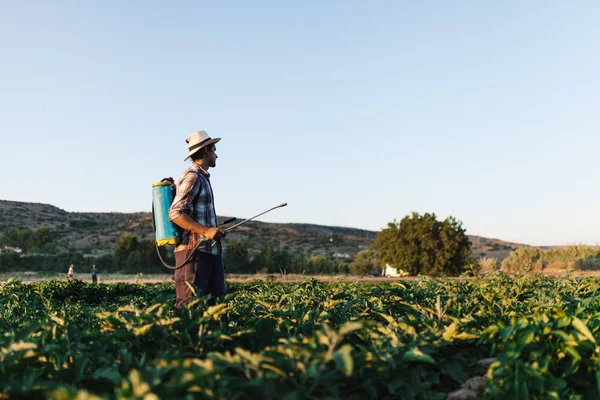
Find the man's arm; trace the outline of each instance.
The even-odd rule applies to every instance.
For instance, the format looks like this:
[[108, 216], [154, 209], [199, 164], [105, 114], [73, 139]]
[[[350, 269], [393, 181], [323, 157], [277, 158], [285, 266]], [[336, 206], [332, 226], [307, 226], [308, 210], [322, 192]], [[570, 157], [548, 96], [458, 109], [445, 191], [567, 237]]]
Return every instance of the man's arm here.
[[184, 229], [201, 235], [212, 240], [218, 240], [225, 236], [225, 232], [215, 227], [208, 227], [198, 223], [190, 217], [193, 210], [193, 206], [192, 201], [201, 189], [201, 182], [198, 178], [196, 173], [188, 170], [182, 177], [179, 183], [175, 197], [169, 211], [169, 220]]
[[184, 229], [194, 232], [215, 241], [225, 237], [225, 232], [219, 228], [213, 227], [207, 227], [198, 223], [191, 218], [186, 214], [181, 214], [173, 219], [172, 222]]

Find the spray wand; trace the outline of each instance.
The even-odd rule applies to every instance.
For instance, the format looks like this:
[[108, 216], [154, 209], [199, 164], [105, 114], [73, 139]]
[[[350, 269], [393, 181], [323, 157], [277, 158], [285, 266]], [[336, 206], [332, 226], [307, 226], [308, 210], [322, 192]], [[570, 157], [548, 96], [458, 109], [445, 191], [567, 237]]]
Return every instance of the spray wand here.
[[[172, 266], [167, 264], [163, 259], [161, 255], [157, 244], [155, 243], [158, 255], [163, 265], [167, 268], [173, 270], [180, 269], [189, 262], [195, 252], [199, 247], [201, 245], [211, 239], [203, 238], [190, 253], [186, 259], [181, 265], [177, 266]], [[245, 220], [234, 225], [224, 230], [224, 232], [228, 232], [250, 221], [275, 209], [287, 206], [287, 203], [283, 203], [265, 211]], [[221, 226], [232, 222], [236, 220], [236, 218], [230, 218], [222, 223]], [[211, 245], [212, 248], [219, 241], [215, 241]]]
[[[233, 229], [238, 227], [254, 219], [275, 209], [287, 206], [287, 203], [283, 203], [279, 205], [271, 208], [263, 212], [245, 220], [230, 227], [224, 230], [224, 232], [228, 232]], [[218, 241], [214, 241], [211, 245], [211, 247], [214, 247]], [[225, 225], [225, 223], [234, 222], [229, 220], [224, 222]], [[205, 239], [204, 241], [210, 239]], [[232, 219], [235, 220], [235, 218]]]

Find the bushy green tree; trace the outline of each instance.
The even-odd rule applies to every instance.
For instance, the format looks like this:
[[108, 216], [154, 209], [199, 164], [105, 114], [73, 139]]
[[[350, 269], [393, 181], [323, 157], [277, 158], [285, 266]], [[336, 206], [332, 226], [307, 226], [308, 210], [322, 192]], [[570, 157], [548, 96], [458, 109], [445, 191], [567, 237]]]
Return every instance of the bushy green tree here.
[[122, 272], [135, 273], [139, 272], [143, 272], [145, 268], [144, 258], [141, 251], [137, 249], [128, 254], [126, 259], [122, 263], [120, 266]]
[[437, 220], [435, 214], [423, 214], [414, 213], [410, 216], [406, 216], [399, 222], [388, 223], [388, 228], [378, 233], [373, 244], [373, 249], [380, 252], [382, 262], [387, 263], [394, 267], [408, 272], [412, 275], [420, 274], [437, 276], [442, 275], [459, 275], [468, 259], [471, 249], [471, 244], [461, 223], [453, 217], [449, 217], [442, 221]]
[[[158, 255], [154, 240], [143, 239], [140, 243], [139, 250], [141, 255], [142, 265], [142, 271], [146, 273], [154, 272], [163, 273], [168, 271], [162, 264]], [[159, 248], [164, 261], [168, 264], [173, 265], [175, 261], [173, 254], [172, 248], [167, 249], [165, 246]]]
[[102, 273], [113, 272], [117, 270], [114, 258], [115, 257], [111, 254], [106, 254], [97, 258], [94, 262], [97, 267], [99, 272]]
[[23, 228], [9, 227], [3, 234], [0, 239], [0, 244], [7, 246], [11, 246], [18, 247], [22, 249], [27, 249], [30, 237], [32, 233], [29, 229]]
[[371, 248], [368, 248], [358, 253], [354, 260], [353, 260], [349, 266], [349, 271], [354, 275], [365, 275], [369, 272], [373, 270], [381, 270], [382, 269], [379, 252], [378, 252]]
[[139, 242], [136, 236], [124, 232], [121, 236], [116, 246], [114, 254], [116, 265], [125, 265], [130, 254], [135, 251], [139, 249]]
[[308, 258], [307, 269], [307, 273], [314, 274], [318, 274], [333, 275], [343, 273], [347, 273], [348, 269], [347, 264], [336, 260], [330, 257], [320, 256], [312, 256]]
[[56, 253], [57, 246], [49, 229], [43, 226], [32, 232], [32, 231], [26, 228], [16, 228], [14, 227], [8, 228], [0, 238], [0, 244], [7, 246], [11, 246], [18, 247], [31, 253], [49, 253], [53, 254]]
[[[154, 241], [150, 240], [143, 240], [139, 241], [136, 236], [125, 233], [120, 238], [115, 249], [114, 256], [114, 266], [119, 271], [130, 273], [136, 273], [140, 272], [147, 273], [154, 273], [167, 271], [159, 259]], [[163, 249], [161, 253], [166, 263], [173, 265], [174, 259], [170, 251]]]
[[250, 273], [254, 272], [250, 264], [248, 249], [243, 243], [235, 240], [231, 240], [227, 242], [227, 246], [223, 254], [223, 261], [228, 272], [233, 273]]
[[19, 271], [22, 263], [19, 254], [12, 252], [7, 253], [0, 253], [0, 272]]
[[56, 244], [54, 243], [52, 234], [48, 228], [44, 227], [40, 227], [31, 234], [29, 238], [28, 249], [30, 253], [50, 253], [52, 254], [56, 252]]
[[279, 250], [269, 243], [265, 243], [261, 247], [260, 253], [253, 258], [251, 262], [251, 271], [262, 271], [272, 273], [287, 271], [292, 263], [292, 255], [288, 252]]

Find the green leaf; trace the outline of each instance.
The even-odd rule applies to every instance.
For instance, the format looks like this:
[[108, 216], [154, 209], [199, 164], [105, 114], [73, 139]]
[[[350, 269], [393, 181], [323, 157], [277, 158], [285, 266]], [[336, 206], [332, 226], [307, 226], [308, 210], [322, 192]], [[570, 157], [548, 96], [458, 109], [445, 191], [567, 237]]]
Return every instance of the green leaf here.
[[531, 330], [529, 330], [519, 336], [518, 337], [517, 344], [521, 346], [524, 346], [529, 344], [532, 343], [535, 337], [535, 333]]
[[573, 327], [589, 340], [594, 343], [597, 343], [596, 340], [587, 326], [584, 322], [579, 319], [580, 318], [574, 317], [572, 323]]
[[348, 344], [341, 346], [339, 350], [334, 353], [333, 357], [335, 361], [337, 369], [341, 371], [346, 376], [351, 376], [353, 372], [353, 368], [354, 366], [352, 356], [351, 357], [352, 346]]
[[354, 331], [361, 329], [363, 326], [363, 324], [359, 322], [346, 322], [339, 330], [339, 335], [344, 336]]
[[514, 328], [510, 326], [508, 326], [500, 331], [502, 342], [506, 342], [514, 331]]
[[461, 384], [467, 381], [469, 377], [469, 375], [465, 370], [464, 366], [460, 364], [460, 362], [452, 360], [453, 361], [448, 361], [444, 360], [444, 361], [440, 363], [441, 369], [443, 373], [448, 375], [457, 383]]
[[12, 351], [21, 351], [34, 349], [38, 348], [36, 343], [20, 341], [18, 342], [12, 343], [10, 347]]
[[443, 335], [443, 338], [447, 341], [452, 341], [453, 338], [457, 335], [458, 329], [457, 330], [458, 324], [455, 322], [445, 327], [445, 331]]
[[141, 327], [134, 328], [134, 334], [137, 336], [142, 336], [148, 333], [152, 327], [154, 325], [152, 324], [147, 324]]
[[221, 317], [225, 315], [231, 308], [226, 305], [225, 303], [221, 303], [214, 306], [210, 306], [204, 313], [203, 317], [212, 317], [212, 319], [217, 320], [221, 319]]
[[93, 377], [96, 379], [104, 378], [109, 380], [115, 385], [119, 383], [122, 379], [121, 375], [117, 366], [113, 366], [111, 367], [107, 367], [97, 370], [93, 373]]
[[564, 349], [566, 353], [570, 354], [575, 362], [581, 360], [581, 356], [578, 351], [575, 348], [568, 346]]
[[382, 313], [378, 313], [381, 317], [385, 319], [389, 324], [391, 324], [395, 322], [395, 320], [392, 316]]
[[419, 348], [415, 347], [403, 354], [402, 361], [415, 362], [422, 362], [431, 364], [435, 365], [436, 364], [434, 359], [428, 355], [423, 353]]

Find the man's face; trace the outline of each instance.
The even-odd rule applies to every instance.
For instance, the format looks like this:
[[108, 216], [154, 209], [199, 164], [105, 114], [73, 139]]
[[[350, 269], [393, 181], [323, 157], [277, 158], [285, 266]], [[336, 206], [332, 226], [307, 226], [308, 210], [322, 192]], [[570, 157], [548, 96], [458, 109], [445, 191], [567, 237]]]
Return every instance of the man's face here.
[[212, 145], [207, 148], [206, 152], [208, 163], [209, 166], [213, 168], [216, 166], [216, 160], [218, 157], [216, 153], [216, 145]]

